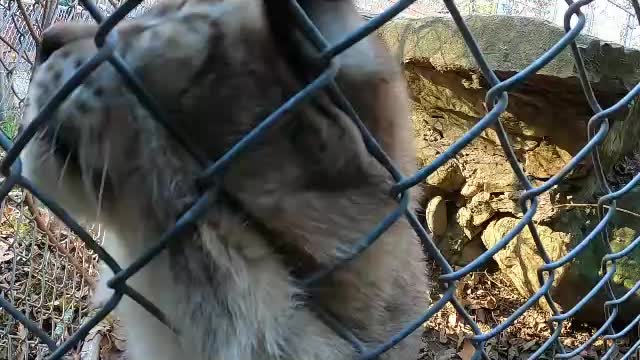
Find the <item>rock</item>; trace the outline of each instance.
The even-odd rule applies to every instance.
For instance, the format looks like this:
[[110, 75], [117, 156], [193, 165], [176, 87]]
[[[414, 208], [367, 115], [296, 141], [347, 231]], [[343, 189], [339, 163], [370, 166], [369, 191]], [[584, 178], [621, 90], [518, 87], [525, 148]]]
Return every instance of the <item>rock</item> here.
[[[569, 311], [593, 288], [603, 275], [600, 271], [600, 260], [605, 254], [605, 250], [599, 241], [593, 241], [579, 257], [570, 263], [557, 270], [551, 290], [552, 297], [562, 311]], [[505, 272], [522, 295], [529, 297], [538, 289], [537, 269], [543, 262], [539, 256], [530, 232], [526, 227], [510, 244], [493, 256], [501, 270]], [[582, 240], [587, 232], [593, 229], [597, 222], [595, 218], [585, 217], [584, 212], [572, 211], [562, 216], [562, 220], [552, 224], [556, 230], [546, 226], [536, 225], [542, 244], [552, 260], [559, 259], [575, 246], [576, 241]], [[611, 288], [617, 298], [622, 297], [640, 278], [640, 271], [637, 265], [640, 260], [640, 251], [636, 250], [629, 257], [617, 260], [617, 267]], [[574, 316], [577, 320], [596, 325], [606, 320], [603, 313], [604, 303], [610, 299], [608, 294], [603, 289]], [[503, 218], [489, 223], [481, 237], [487, 249], [494, 245], [516, 225], [518, 218]], [[619, 306], [618, 325], [623, 326], [634, 319], [640, 306], [640, 298], [637, 294]], [[618, 228], [613, 231], [611, 244], [613, 251], [619, 251], [635, 239], [635, 232], [629, 228]], [[587, 226], [586, 232], [582, 233], [577, 225], [580, 221]], [[549, 311], [547, 303], [540, 300], [539, 305]]]
[[440, 237], [437, 245], [442, 254], [452, 266], [464, 266], [482, 254], [486, 249], [479, 235], [480, 227], [476, 231], [477, 235], [471, 237], [467, 234], [468, 230], [459, 225], [458, 222], [449, 221], [446, 233]]
[[[377, 33], [403, 64], [412, 100], [412, 116], [419, 166], [427, 165], [470, 130], [486, 112], [486, 95], [490, 86], [481, 74], [454, 22], [449, 17], [428, 17], [420, 19], [398, 19], [383, 26]], [[488, 246], [501, 238], [523, 215], [518, 200], [524, 189], [503, 151], [494, 127], [483, 131], [443, 167], [426, 179], [424, 186], [429, 197], [439, 195], [448, 199], [447, 232], [439, 237], [438, 246], [451, 263], [463, 263], [476, 256], [481, 248], [476, 239]], [[517, 160], [533, 186], [538, 186], [557, 173], [587, 142], [587, 121], [593, 114], [583, 94], [571, 51], [567, 48], [537, 73], [510, 90], [507, 110], [499, 116]], [[558, 41], [565, 30], [550, 23], [524, 17], [471, 16], [464, 18], [497, 78], [503, 80], [524, 69]], [[559, 258], [594, 228], [596, 221], [593, 209], [565, 207], [570, 202], [592, 204], [600, 193], [600, 184], [587, 161], [576, 168], [557, 186], [539, 196], [537, 210], [533, 217], [545, 247], [552, 257]], [[615, 103], [640, 81], [640, 52], [586, 36], [577, 36], [576, 43], [585, 61], [587, 76], [602, 107], [606, 108]], [[607, 249], [599, 247], [600, 241], [596, 240], [557, 275], [552, 295], [562, 308], [569, 308], [587, 294], [599, 279], [600, 260]], [[625, 156], [636, 149], [640, 131], [640, 102], [634, 102], [610, 117], [608, 135], [600, 146], [600, 159], [606, 173], [618, 165]], [[495, 257], [522, 294], [529, 295], [538, 287], [536, 269], [542, 262], [526, 228], [510, 245]], [[619, 261], [620, 270], [614, 278], [615, 291], [623, 293], [635, 278], [638, 267], [631, 261]], [[608, 297], [603, 292], [580, 312], [586, 319], [602, 321], [603, 306]], [[635, 311], [625, 305], [617, 317], [628, 320]], [[615, 223], [618, 228], [640, 229], [640, 219], [634, 223]], [[624, 207], [640, 207], [639, 194]], [[629, 305], [640, 307], [640, 295], [629, 299]], [[630, 237], [623, 232], [615, 236]]]
[[506, 192], [495, 197], [490, 200], [489, 204], [493, 208], [495, 212], [510, 213], [515, 214], [521, 216], [522, 212], [518, 204], [518, 193], [510, 192]]
[[461, 207], [458, 211], [456, 215], [456, 221], [468, 239], [470, 239], [482, 231], [482, 228], [473, 224], [473, 214], [469, 209], [465, 207]]
[[457, 222], [463, 230], [469, 240], [482, 231], [481, 225], [492, 217], [497, 212], [491, 205], [490, 200], [491, 194], [484, 192], [480, 192], [471, 198], [466, 207], [461, 207], [456, 214], [456, 220]]
[[[429, 139], [430, 135], [429, 133], [431, 132], [428, 126], [423, 126], [419, 131], [420, 136], [417, 136], [415, 144], [417, 151], [416, 151], [418, 166], [423, 167], [429, 165], [440, 153], [434, 148], [433, 144], [434, 140]], [[418, 120], [414, 120], [414, 124], [418, 124], [421, 122]]]
[[455, 161], [448, 161], [431, 175], [427, 178], [426, 182], [431, 185], [446, 191], [452, 192], [460, 190], [464, 184], [465, 179], [459, 166]]
[[[640, 248], [636, 248], [627, 256], [616, 261], [616, 270], [614, 274], [613, 281], [618, 284], [630, 290], [640, 279]], [[634, 241], [637, 235], [635, 230], [627, 227], [614, 229], [610, 243], [613, 252], [618, 252], [622, 251]]]
[[447, 212], [446, 203], [444, 199], [440, 196], [435, 196], [429, 203], [426, 210], [426, 222], [428, 227], [433, 234], [437, 236], [441, 236], [446, 232], [447, 228]]
[[456, 221], [449, 221], [446, 233], [439, 238], [437, 245], [442, 254], [451, 264], [455, 265], [457, 264], [465, 244], [470, 240], [466, 235], [462, 227]]
[[[531, 297], [540, 287], [537, 274], [537, 269], [544, 264], [529, 229], [525, 227], [508, 245], [497, 253], [494, 258], [501, 270], [507, 274], [522, 296]], [[556, 232], [549, 227], [537, 225], [536, 227], [542, 243], [551, 259], [555, 261], [568, 252], [568, 248], [571, 242], [571, 234]], [[506, 217], [501, 219], [490, 222], [482, 234], [482, 241], [489, 250], [519, 223], [519, 219]], [[558, 279], [562, 276], [563, 269], [559, 269], [554, 284], [557, 284]]]
[[560, 171], [571, 159], [571, 155], [565, 151], [555, 146], [547, 144], [542, 144], [531, 151], [525, 152], [525, 161], [524, 168], [526, 173], [534, 177], [542, 179], [546, 179], [550, 178]]
[[[411, 92], [418, 107], [422, 107], [419, 118], [428, 117], [444, 138], [453, 141], [466, 132], [485, 112], [484, 103], [487, 86], [453, 21], [447, 17], [426, 17], [419, 19], [401, 19], [387, 23], [377, 32], [392, 51], [404, 65]], [[586, 124], [592, 113], [584, 97], [570, 50], [566, 48], [547, 65], [510, 92], [507, 111], [501, 115], [501, 120], [517, 153], [524, 153], [534, 150], [537, 144], [545, 143], [573, 155], [586, 144]], [[564, 33], [563, 29], [550, 23], [530, 18], [513, 16], [469, 16], [466, 21], [491, 67], [502, 80], [522, 70], [556, 42]], [[587, 76], [602, 107], [611, 106], [640, 80], [640, 52], [615, 45], [589, 36], [582, 35], [575, 39], [585, 61]], [[639, 115], [640, 105], [634, 104], [610, 117], [611, 129], [601, 148], [601, 156], [606, 168], [610, 168], [620, 157], [633, 149], [640, 134], [640, 122], [630, 119]], [[482, 134], [482, 141], [496, 143], [497, 139], [493, 130], [489, 129]], [[509, 34], [499, 39], [495, 37], [496, 30]], [[532, 34], [536, 34], [536, 40], [526, 41]]]
[[483, 156], [481, 152], [473, 152], [465, 158], [478, 158], [477, 162], [470, 162], [466, 168], [468, 169], [467, 174], [467, 183], [471, 186], [475, 186], [481, 189], [481, 191], [488, 193], [498, 193], [518, 191], [521, 187], [517, 178], [503, 156], [493, 156], [491, 157]]
[[[428, 94], [429, 100], [436, 108], [455, 112], [459, 118], [476, 117], [484, 113], [483, 103], [486, 86], [485, 80], [478, 73], [476, 64], [454, 22], [448, 17], [435, 16], [418, 19], [406, 19], [390, 22], [378, 32], [395, 55], [401, 59], [411, 73], [414, 93], [422, 100]], [[586, 120], [592, 116], [580, 86], [574, 61], [569, 48], [567, 48], [525, 82], [510, 92], [507, 111], [510, 116], [505, 116], [504, 125], [508, 132], [518, 135], [525, 140], [537, 140], [530, 137], [544, 138], [573, 154], [586, 143]], [[502, 80], [522, 70], [558, 41], [564, 33], [563, 29], [551, 23], [526, 17], [510, 16], [468, 16], [465, 20], [490, 66]], [[608, 107], [632, 88], [640, 79], [640, 52], [628, 49], [585, 35], [576, 37], [576, 42], [585, 60], [587, 75], [601, 104]], [[627, 124], [618, 129], [610, 129], [618, 136], [616, 150], [630, 151], [640, 130], [639, 124]], [[416, 85], [428, 82], [439, 87], [428, 91]], [[453, 121], [449, 125], [454, 128], [461, 122]], [[630, 133], [625, 133], [624, 129], [635, 129]], [[615, 117], [622, 120], [627, 116], [623, 115]], [[560, 125], [565, 131], [557, 131]], [[496, 37], [496, 32], [505, 36]]]
[[471, 183], [467, 182], [463, 187], [460, 192], [460, 194], [464, 197], [472, 198], [470, 197], [472, 197], [483, 190], [483, 188], [480, 184], [476, 183]]
[[455, 265], [460, 266], [464, 266], [468, 264], [477, 258], [484, 253], [487, 249], [484, 245], [482, 241], [481, 237], [477, 236], [466, 243], [461, 251], [459, 256], [456, 260]]
[[468, 207], [472, 215], [472, 223], [474, 226], [478, 226], [482, 224], [486, 221], [490, 219], [495, 213], [495, 209], [491, 206], [490, 201], [491, 195], [487, 192], [480, 192], [473, 197], [468, 205]]
[[[428, 165], [435, 160], [440, 153], [437, 146], [433, 145], [442, 138], [437, 131], [427, 124], [421, 121], [417, 116], [420, 111], [414, 108], [414, 126], [417, 132], [416, 141], [417, 156], [418, 166], [423, 167]], [[449, 160], [426, 179], [427, 184], [448, 192], [459, 191], [463, 186], [465, 182], [465, 178], [459, 165], [456, 160]]]

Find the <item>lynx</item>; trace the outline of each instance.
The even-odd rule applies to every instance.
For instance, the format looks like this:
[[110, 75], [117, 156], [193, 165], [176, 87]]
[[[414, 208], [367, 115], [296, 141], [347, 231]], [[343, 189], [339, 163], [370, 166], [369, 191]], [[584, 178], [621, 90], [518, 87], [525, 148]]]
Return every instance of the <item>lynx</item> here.
[[[184, 211], [204, 193], [212, 199], [208, 212], [196, 225], [126, 282], [165, 313], [175, 332], [126, 295], [115, 310], [126, 331], [130, 360], [355, 359], [359, 354], [352, 344], [337, 334], [326, 317], [334, 318], [370, 349], [389, 339], [428, 308], [429, 277], [420, 243], [407, 221], [402, 217], [364, 253], [311, 286], [300, 286], [300, 280], [334, 263], [338, 257], [361, 240], [399, 205], [389, 192], [395, 180], [368, 152], [359, 129], [325, 88], [267, 130], [262, 138], [233, 160], [214, 186], [204, 189], [197, 185], [204, 168], [139, 102], [115, 68], [105, 61], [64, 102], [26, 147], [21, 156], [25, 176], [65, 207], [73, 216], [102, 223], [108, 230], [104, 248], [125, 268], [173, 227]], [[138, 18], [123, 20], [112, 31], [115, 50], [200, 156], [212, 163], [322, 71], [322, 66], [304, 66], [315, 50], [296, 26], [283, 0], [170, 0], [158, 4]], [[401, 68], [374, 33], [334, 59], [340, 65], [336, 81], [374, 137], [405, 175], [416, 169], [406, 86]], [[89, 24], [59, 23], [45, 30], [28, 94], [28, 105], [21, 125], [26, 127], [60, 86], [97, 51], [94, 39], [98, 26]], [[310, 0], [299, 2], [325, 38], [333, 44], [364, 23], [351, 0]], [[380, 357], [384, 359], [416, 359], [421, 345], [418, 330]], [[114, 275], [105, 267], [93, 302], [100, 306], [115, 292], [105, 282]]]

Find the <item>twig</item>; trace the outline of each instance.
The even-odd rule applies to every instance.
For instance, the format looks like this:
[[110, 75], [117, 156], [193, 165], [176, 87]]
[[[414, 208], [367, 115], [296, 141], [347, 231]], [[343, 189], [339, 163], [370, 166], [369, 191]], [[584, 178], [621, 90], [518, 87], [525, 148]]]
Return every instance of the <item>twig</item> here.
[[38, 45], [40, 44], [41, 40], [34, 27], [30, 20], [23, 3], [22, 0], [16, 0], [17, 5], [23, 19], [33, 39], [36, 43]]
[[115, 8], [113, 9], [117, 9], [119, 5], [118, 2], [117, 2], [114, 0], [108, 0], [108, 2]]
[[[6, 45], [17, 54], [20, 54], [20, 52], [9, 42], [1, 35], [0, 36], [0, 41], [4, 43]], [[33, 66], [33, 61], [28, 58], [28, 56], [24, 53], [23, 52], [22, 57], [29, 65]]]
[[26, 193], [25, 202], [29, 210], [33, 215], [38, 229], [46, 234], [49, 244], [53, 246], [68, 259], [72, 266], [81, 273], [84, 279], [92, 289], [95, 289], [96, 284], [94, 279], [89, 274], [85, 268], [80, 265], [75, 257], [69, 253], [69, 251], [63, 246], [58, 241], [52, 232], [48, 228], [41, 216], [30, 193]]
[[47, 21], [47, 17], [49, 9], [49, 2], [50, 1], [46, 0], [44, 2], [43, 0], [42, 10], [42, 14], [41, 21], [39, 25], [41, 31], [44, 30], [45, 26], [45, 24]]
[[[561, 204], [552, 206], [555, 208], [570, 207], [598, 207], [598, 205], [596, 204], [586, 204], [577, 203], [573, 204]], [[640, 214], [637, 213], [623, 208], [616, 207], [616, 210], [629, 215], [640, 218]], [[608, 209], [611, 209], [611, 206], [607, 205], [602, 206]]]
[[486, 279], [500, 288], [504, 288], [505, 287], [504, 284], [501, 284], [492, 279], [492, 277], [488, 274], [486, 270], [485, 271], [479, 272], [477, 273], [484, 274], [486, 278]]
[[43, 11], [42, 22], [41, 27], [43, 30], [48, 28], [53, 22], [56, 15], [56, 11], [59, 4], [59, 0], [45, 0], [44, 3], [45, 7]]

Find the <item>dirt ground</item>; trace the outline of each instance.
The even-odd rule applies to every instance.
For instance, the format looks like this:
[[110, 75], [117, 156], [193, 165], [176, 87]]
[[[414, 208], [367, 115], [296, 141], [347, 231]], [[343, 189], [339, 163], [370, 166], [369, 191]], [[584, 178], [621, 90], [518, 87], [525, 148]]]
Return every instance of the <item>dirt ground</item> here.
[[[502, 274], [495, 272], [471, 273], [460, 282], [457, 295], [465, 308], [479, 325], [482, 331], [486, 332], [502, 323], [519, 307], [526, 301]], [[418, 360], [446, 360], [453, 359], [470, 360], [475, 349], [467, 337], [473, 334], [471, 329], [456, 312], [452, 305], [448, 304], [444, 308], [429, 320], [424, 327], [423, 341], [425, 345]], [[549, 337], [551, 333], [547, 320], [550, 316], [537, 306], [528, 310], [512, 325], [496, 337], [488, 341], [485, 348], [490, 358], [511, 360], [528, 359]], [[567, 322], [563, 328], [560, 340], [566, 350], [576, 349], [590, 338], [596, 332], [595, 328], [582, 324]], [[571, 360], [590, 359], [599, 359], [607, 349], [603, 340], [597, 340], [594, 344]], [[618, 342], [619, 350], [626, 353], [630, 345], [627, 339]], [[432, 300], [437, 302], [443, 289], [435, 288], [432, 292]], [[554, 359], [553, 350], [549, 350], [539, 359]], [[439, 270], [433, 264], [433, 270], [436, 274]], [[618, 353], [613, 359], [622, 357]]]

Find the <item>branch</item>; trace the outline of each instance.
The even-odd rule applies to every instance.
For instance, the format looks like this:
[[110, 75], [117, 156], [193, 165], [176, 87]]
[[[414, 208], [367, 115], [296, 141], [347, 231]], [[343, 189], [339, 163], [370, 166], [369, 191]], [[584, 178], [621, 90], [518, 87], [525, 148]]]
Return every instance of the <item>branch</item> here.
[[[552, 206], [554, 208], [566, 208], [591, 207], [598, 207], [598, 205], [596, 204], [585, 204], [574, 203], [570, 204], [560, 204]], [[616, 207], [616, 211], [618, 211], [622, 213], [624, 213], [631, 216], [640, 218], [640, 214], [637, 213], [623, 208]], [[604, 208], [611, 209], [611, 206], [607, 205], [603, 205]]]
[[[10, 43], [1, 35], [0, 36], [0, 41], [6, 45], [17, 54], [20, 54], [20, 52]], [[33, 66], [33, 61], [29, 59], [25, 52], [22, 53], [22, 57], [29, 65]]]
[[16, 0], [18, 7], [18, 8], [25, 23], [33, 39], [36, 43], [38, 45], [40, 44], [41, 40], [34, 27], [27, 13], [23, 3], [22, 0]]
[[45, 0], [44, 3], [45, 6], [43, 11], [42, 22], [41, 26], [43, 30], [47, 28], [52, 24], [59, 4], [58, 0]]
[[48, 0], [44, 0], [42, 6], [42, 16], [41, 21], [39, 25], [42, 32], [45, 28], [45, 24], [47, 21], [47, 16], [49, 9], [49, 2]]
[[102, 327], [96, 326], [91, 329], [89, 333], [84, 340], [84, 342], [80, 351], [79, 358], [82, 360], [98, 360], [100, 357], [101, 344], [103, 337], [102, 331]]
[[628, 9], [622, 5], [613, 0], [607, 0], [607, 2], [613, 5], [619, 9], [625, 12], [630, 15], [634, 16], [633, 12]]
[[84, 279], [92, 289], [95, 289], [96, 284], [94, 279], [89, 274], [85, 268], [80, 265], [75, 257], [63, 246], [58, 241], [54, 235], [49, 229], [42, 218], [35, 204], [32, 196], [30, 193], [26, 193], [25, 202], [29, 210], [33, 215], [37, 226], [39, 230], [46, 234], [49, 244], [53, 246], [68, 259], [72, 266], [76, 268], [77, 271], [81, 273]]
[[117, 2], [114, 0], [108, 0], [108, 2], [115, 8], [113, 9], [117, 9], [119, 5], [118, 2]]

